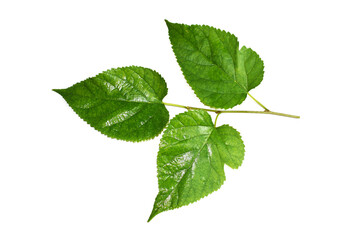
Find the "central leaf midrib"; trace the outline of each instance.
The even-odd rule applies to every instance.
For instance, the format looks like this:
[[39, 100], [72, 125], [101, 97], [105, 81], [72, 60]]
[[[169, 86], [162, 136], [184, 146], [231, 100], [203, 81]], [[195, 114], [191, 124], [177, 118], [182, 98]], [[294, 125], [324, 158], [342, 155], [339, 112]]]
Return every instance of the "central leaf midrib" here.
[[113, 98], [104, 97], [96, 96], [84, 96], [83, 94], [79, 94], [73, 93], [71, 95], [79, 96], [88, 98], [100, 100], [115, 101], [123, 102], [138, 103], [156, 104], [160, 104], [164, 105], [160, 100], [159, 102], [153, 101], [135, 101], [123, 99]]
[[[105, 119], [105, 123], [102, 124], [102, 127], [111, 127], [111, 126], [120, 124], [126, 121], [127, 121], [132, 118], [140, 112], [144, 110], [144, 106], [139, 105], [141, 106], [137, 108], [138, 109], [134, 108], [136, 111], [131, 115], [132, 114], [127, 114], [125, 118], [123, 119], [122, 120], [110, 125], [106, 125], [106, 123], [110, 120], [111, 120], [116, 117], [119, 116], [119, 112], [121, 112], [124, 110], [120, 110], [118, 109], [115, 110], [110, 114], [107, 115], [113, 115], [110, 117], [107, 116]], [[117, 114], [114, 114], [115, 113]]]

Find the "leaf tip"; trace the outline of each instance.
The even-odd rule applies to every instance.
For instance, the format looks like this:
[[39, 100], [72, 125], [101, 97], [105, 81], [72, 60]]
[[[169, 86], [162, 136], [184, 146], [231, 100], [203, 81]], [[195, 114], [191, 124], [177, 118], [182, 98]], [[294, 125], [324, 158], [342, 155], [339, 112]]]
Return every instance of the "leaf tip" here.
[[64, 89], [53, 89], [51, 90], [61, 95], [63, 95], [64, 91]]
[[165, 22], [168, 28], [173, 25], [175, 24], [171, 22], [166, 19], [164, 19]]
[[153, 209], [147, 221], [148, 222], [150, 222], [158, 213]]

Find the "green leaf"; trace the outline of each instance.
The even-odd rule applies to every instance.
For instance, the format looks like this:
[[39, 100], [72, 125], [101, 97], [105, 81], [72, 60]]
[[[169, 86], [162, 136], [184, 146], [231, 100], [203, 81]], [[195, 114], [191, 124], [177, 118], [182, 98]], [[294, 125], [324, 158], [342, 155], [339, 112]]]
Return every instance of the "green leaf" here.
[[166, 21], [173, 50], [186, 80], [202, 103], [210, 107], [227, 109], [242, 103], [246, 99], [248, 91], [260, 84], [263, 77], [263, 63], [257, 54], [249, 48], [243, 47], [240, 51], [238, 40], [233, 34], [205, 25], [190, 25], [171, 23]]
[[238, 168], [241, 164], [244, 158], [244, 145], [239, 133], [234, 129], [227, 125], [215, 128], [213, 124], [210, 116], [205, 110], [196, 110], [179, 114], [171, 120], [161, 139], [157, 160], [159, 192], [155, 200], [153, 209], [148, 221], [161, 212], [181, 207], [196, 201], [219, 189], [225, 180], [224, 163], [233, 168]]
[[97, 130], [109, 137], [134, 142], [151, 139], [160, 134], [166, 125], [169, 119], [169, 114], [161, 100], [167, 95], [166, 83], [160, 74], [150, 69], [140, 67], [133, 66], [108, 70], [96, 76], [76, 84], [66, 89], [55, 89], [54, 91], [60, 94], [67, 102], [74, 111], [84, 120]]
[[264, 63], [256, 52], [249, 48], [243, 46], [240, 51], [237, 52], [237, 66], [236, 70], [237, 74], [237, 81], [242, 87], [244, 89], [248, 92], [259, 85], [263, 79], [264, 73]]

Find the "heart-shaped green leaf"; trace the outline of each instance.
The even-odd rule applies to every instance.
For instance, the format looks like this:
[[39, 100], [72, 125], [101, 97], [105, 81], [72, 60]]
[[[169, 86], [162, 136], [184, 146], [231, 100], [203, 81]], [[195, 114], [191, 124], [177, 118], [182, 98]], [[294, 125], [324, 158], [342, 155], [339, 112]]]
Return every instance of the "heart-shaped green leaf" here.
[[165, 81], [157, 72], [147, 68], [131, 66], [127, 67], [108, 70], [94, 77], [78, 83], [66, 89], [55, 89], [56, 92], [63, 96], [72, 109], [84, 120], [97, 130], [106, 135], [113, 138], [136, 142], [153, 138], [159, 134], [166, 125], [169, 119], [169, 114], [161, 100], [167, 95], [167, 89]]
[[257, 54], [249, 48], [244, 47], [239, 51], [239, 43], [237, 39], [233, 34], [205, 25], [190, 25], [171, 23], [166, 21], [173, 50], [186, 80], [202, 103], [210, 107], [227, 109], [242, 103], [246, 98], [248, 92], [259, 84], [263, 80], [264, 68], [263, 62]]
[[225, 180], [224, 163], [233, 168], [238, 168], [242, 163], [244, 156], [244, 145], [239, 133], [233, 128], [227, 125], [219, 127], [215, 127], [210, 116], [206, 111], [199, 110], [182, 113], [173, 118], [168, 125], [162, 137], [157, 160], [159, 192], [156, 198], [153, 209], [148, 221], [161, 212], [181, 207], [196, 201], [219, 189]]

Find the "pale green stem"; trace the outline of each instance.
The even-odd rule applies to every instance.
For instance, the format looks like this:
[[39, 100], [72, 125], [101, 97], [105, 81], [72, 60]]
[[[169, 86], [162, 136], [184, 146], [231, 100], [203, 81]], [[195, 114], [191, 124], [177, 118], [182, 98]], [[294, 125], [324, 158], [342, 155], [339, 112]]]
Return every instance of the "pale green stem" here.
[[215, 119], [214, 126], [215, 127], [216, 127], [217, 121], [218, 118], [221, 113], [219, 112], [218, 112]]
[[252, 99], [266, 111], [271, 111], [267, 108], [256, 99], [249, 93], [247, 93]]
[[182, 108], [188, 109], [190, 107], [188, 107], [181, 105], [170, 103], [161, 102], [165, 105], [172, 106]]
[[210, 112], [214, 112], [218, 114], [218, 115], [221, 113], [246, 113], [263, 114], [274, 115], [292, 118], [300, 118], [300, 116], [276, 112], [271, 111], [267, 110], [263, 111], [256, 111], [238, 110], [221, 110], [202, 108], [194, 107], [179, 105], [178, 104], [166, 103], [163, 102], [164, 105], [172, 106], [175, 107], [184, 108], [188, 110], [204, 110]]

